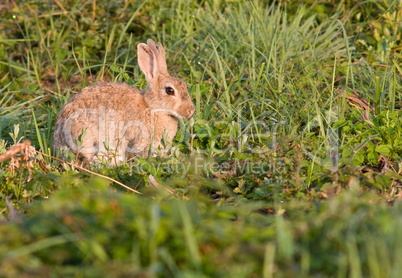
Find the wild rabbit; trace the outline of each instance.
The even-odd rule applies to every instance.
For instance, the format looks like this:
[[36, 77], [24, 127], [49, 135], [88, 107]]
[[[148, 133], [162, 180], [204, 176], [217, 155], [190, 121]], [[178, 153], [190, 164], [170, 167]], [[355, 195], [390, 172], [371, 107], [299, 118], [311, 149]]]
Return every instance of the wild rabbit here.
[[141, 43], [137, 46], [139, 67], [144, 73], [149, 87], [143, 92], [126, 84], [108, 83], [103, 83], [84, 88], [81, 93], [74, 96], [64, 105], [57, 118], [54, 135], [54, 147], [56, 154], [60, 148], [67, 147], [79, 156], [80, 160], [85, 163], [92, 162], [95, 157], [104, 156], [114, 152], [118, 161], [124, 161], [131, 156], [147, 156], [151, 142], [153, 148], [157, 148], [161, 143], [163, 133], [167, 130], [169, 139], [173, 140], [177, 131], [178, 119], [191, 117], [195, 110], [185, 84], [182, 80], [172, 77], [168, 74], [164, 47], [158, 42], [158, 50], [153, 40], [148, 39], [147, 44]]

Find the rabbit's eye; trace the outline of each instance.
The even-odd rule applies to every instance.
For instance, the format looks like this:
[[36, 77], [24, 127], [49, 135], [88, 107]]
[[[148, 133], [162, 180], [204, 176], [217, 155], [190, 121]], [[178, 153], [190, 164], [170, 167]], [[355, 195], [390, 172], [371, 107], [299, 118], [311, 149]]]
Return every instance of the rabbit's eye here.
[[166, 87], [165, 90], [166, 94], [173, 96], [175, 94], [175, 90], [171, 87]]

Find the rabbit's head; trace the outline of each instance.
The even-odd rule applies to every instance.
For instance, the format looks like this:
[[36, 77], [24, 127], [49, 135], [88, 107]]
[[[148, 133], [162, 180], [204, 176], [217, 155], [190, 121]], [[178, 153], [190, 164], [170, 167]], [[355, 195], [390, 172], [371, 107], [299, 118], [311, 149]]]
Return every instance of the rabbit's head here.
[[170, 76], [167, 70], [165, 51], [161, 43], [158, 43], [158, 50], [154, 41], [148, 38], [147, 44], [142, 43], [137, 46], [138, 52], [138, 62], [141, 69], [144, 73], [148, 84], [148, 88], [144, 93], [145, 100], [150, 108], [158, 112], [169, 114], [177, 118], [184, 118], [191, 117], [194, 112], [194, 106], [189, 95], [186, 84], [181, 80]]

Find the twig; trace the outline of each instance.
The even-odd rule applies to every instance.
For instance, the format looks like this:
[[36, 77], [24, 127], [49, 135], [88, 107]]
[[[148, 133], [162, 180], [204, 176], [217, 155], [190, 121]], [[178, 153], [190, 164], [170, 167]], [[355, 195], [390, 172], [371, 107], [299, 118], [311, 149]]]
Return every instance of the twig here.
[[[365, 120], [371, 123], [369, 114], [370, 110], [374, 115], [375, 112], [373, 107], [369, 105], [369, 103], [364, 99], [356, 92], [353, 92], [354, 96], [350, 96], [346, 94], [345, 97], [346, 98], [356, 103], [349, 102], [350, 105], [356, 108], [360, 111], [364, 111], [362, 115]], [[359, 104], [360, 106], [356, 105]]]
[[[153, 175], [149, 175], [149, 180], [148, 180], [150, 185], [154, 186], [156, 188], [163, 188], [170, 194], [174, 194], [175, 192], [175, 190], [168, 186], [163, 186], [159, 184], [156, 180]], [[183, 196], [183, 199], [188, 200], [189, 200], [189, 198], [185, 196]]]
[[171, 188], [167, 186], [165, 187], [166, 186], [161, 186], [156, 180], [153, 176], [154, 175], [149, 175], [149, 184], [157, 188], [158, 188], [162, 187], [171, 194], [173, 194], [175, 191]]
[[[11, 158], [12, 159], [14, 155], [20, 152], [23, 153], [25, 159], [28, 160], [28, 151], [27, 151], [31, 145], [31, 141], [24, 141], [26, 142], [16, 144], [6, 151], [4, 154], [0, 155], [0, 162], [2, 162], [6, 160]], [[64, 160], [48, 155], [36, 150], [33, 150], [37, 153], [42, 155], [59, 161], [67, 164], [81, 170], [106, 179], [111, 181], [129, 190], [138, 194], [143, 194], [138, 191], [129, 187], [126, 185], [114, 179], [89, 170], [72, 163], [64, 161]], [[30, 167], [28, 167], [29, 169], [28, 170], [30, 171]]]
[[59, 1], [55, 0], [54, 0], [57, 5], [62, 9], [64, 13], [68, 13], [67, 12], [64, 7], [63, 7]]
[[[64, 12], [56, 12], [49, 14], [45, 14], [36, 16], [37, 18], [41, 18], [51, 16], [61, 15], [68, 14], [68, 12], [66, 11], [62, 11]], [[26, 18], [26, 20], [31, 20], [36, 18], [34, 17], [30, 17]]]
[[142, 194], [142, 193], [136, 190], [131, 188], [124, 184], [114, 179], [104, 175], [94, 172], [82, 167], [77, 165], [63, 160], [50, 155], [45, 154], [39, 151], [35, 150], [38, 153], [44, 156], [49, 157], [51, 158], [67, 164], [76, 168], [80, 170], [85, 171], [91, 174], [104, 178], [113, 182], [129, 190], [138, 194]]

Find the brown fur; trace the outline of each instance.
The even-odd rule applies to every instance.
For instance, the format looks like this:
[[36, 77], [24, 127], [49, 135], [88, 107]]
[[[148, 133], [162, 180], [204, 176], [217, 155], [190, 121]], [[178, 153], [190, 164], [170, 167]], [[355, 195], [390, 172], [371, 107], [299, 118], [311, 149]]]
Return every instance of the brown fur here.
[[[168, 131], [169, 137], [172, 141], [177, 131], [178, 118], [184, 118], [191, 117], [194, 112], [194, 107], [184, 82], [169, 75], [166, 69], [165, 53], [162, 45], [158, 44], [159, 51], [152, 40], [148, 40], [146, 44], [138, 44], [138, 58], [141, 69], [145, 74], [149, 86], [147, 90], [141, 91], [126, 84], [110, 83], [103, 83], [90, 87], [84, 88], [81, 93], [74, 96], [62, 109], [59, 114], [55, 125], [54, 140], [54, 146], [55, 150], [66, 147], [80, 156], [84, 162], [90, 162], [94, 160], [94, 155], [103, 156], [109, 153], [116, 153], [118, 161], [123, 161], [132, 155], [147, 156], [151, 141], [154, 148], [159, 147], [164, 131]], [[165, 90], [167, 86], [175, 89], [175, 96], [168, 95]], [[86, 133], [82, 140], [82, 145], [78, 147], [77, 142], [84, 129]], [[104, 147], [109, 144], [108, 150]]]

